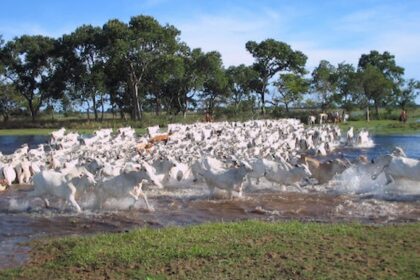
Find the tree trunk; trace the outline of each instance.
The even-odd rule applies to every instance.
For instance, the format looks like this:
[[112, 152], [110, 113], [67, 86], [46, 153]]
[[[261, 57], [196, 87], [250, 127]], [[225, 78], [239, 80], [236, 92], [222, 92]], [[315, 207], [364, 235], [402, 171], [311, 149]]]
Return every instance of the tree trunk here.
[[375, 101], [375, 114], [377, 119], [379, 120], [379, 106]]
[[141, 116], [139, 102], [138, 87], [138, 83], [134, 83], [133, 88], [132, 86], [133, 94], [133, 114], [133, 119], [136, 120], [140, 120], [141, 118]]
[[188, 102], [189, 101], [185, 101], [184, 107], [183, 110], [183, 118], [185, 119], [187, 114]]
[[156, 105], [155, 112], [158, 117], [160, 114], [160, 109], [161, 105], [160, 98], [157, 97], [156, 100]]
[[289, 113], [289, 110], [288, 103], [285, 103], [285, 108], [287, 113]]
[[103, 121], [104, 117], [104, 103], [103, 94], [101, 94], [101, 122]]
[[32, 100], [29, 100], [28, 103], [31, 114], [32, 122], [35, 122], [36, 120], [36, 113], [37, 113], [32, 102]]
[[370, 120], [370, 115], [369, 106], [367, 106], [366, 111], [366, 121], [369, 122]]
[[266, 112], [265, 107], [265, 94], [263, 91], [261, 94], [260, 92], [261, 98], [261, 111], [262, 115], [265, 115]]
[[95, 121], [98, 121], [98, 114], [96, 100], [96, 96], [94, 95], [93, 94], [92, 99], [93, 105], [92, 105], [94, 113], [95, 119]]

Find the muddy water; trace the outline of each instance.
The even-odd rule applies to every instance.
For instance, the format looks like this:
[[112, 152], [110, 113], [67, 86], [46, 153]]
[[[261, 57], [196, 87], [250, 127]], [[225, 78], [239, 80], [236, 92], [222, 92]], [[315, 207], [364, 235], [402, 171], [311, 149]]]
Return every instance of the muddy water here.
[[257, 219], [271, 221], [292, 219], [296, 220], [327, 222], [358, 221], [364, 223], [391, 223], [414, 222], [420, 220], [420, 199], [398, 200], [379, 199], [371, 195], [341, 194], [326, 191], [309, 185], [302, 194], [289, 189], [283, 189], [277, 186], [268, 185], [256, 187], [248, 187], [243, 198], [228, 199], [224, 193], [218, 193], [210, 198], [208, 191], [204, 185], [193, 186], [177, 186], [163, 190], [147, 189], [149, 200], [155, 211], [148, 211], [142, 201], [138, 201], [129, 211], [130, 200], [110, 201], [105, 205], [107, 209], [101, 211], [90, 209], [87, 201], [81, 203], [85, 210], [82, 214], [76, 214], [57, 201], [51, 200], [52, 208], [46, 210], [40, 200], [27, 201], [29, 186], [17, 186], [0, 194], [0, 269], [20, 265], [27, 261], [30, 248], [26, 243], [31, 240], [48, 236], [81, 235], [102, 232], [119, 232], [138, 227], [153, 227], [182, 226], [214, 221], [235, 221], [249, 219]]

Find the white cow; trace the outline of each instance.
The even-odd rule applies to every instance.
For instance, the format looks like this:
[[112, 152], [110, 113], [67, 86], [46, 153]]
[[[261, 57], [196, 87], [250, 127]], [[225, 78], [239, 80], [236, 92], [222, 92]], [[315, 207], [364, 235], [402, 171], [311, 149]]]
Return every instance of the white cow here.
[[86, 189], [96, 183], [91, 173], [90, 175], [87, 170], [82, 172], [70, 172], [69, 174], [65, 175], [59, 172], [54, 171], [50, 170], [45, 170], [34, 175], [33, 178], [34, 189], [29, 195], [29, 197], [43, 197], [46, 207], [49, 207], [49, 202], [46, 195], [52, 195], [64, 200], [72, 205], [79, 212], [81, 212], [81, 209], [79, 205], [76, 201], [76, 194], [78, 189]]
[[4, 174], [2, 174], [7, 183], [8, 186], [10, 187], [16, 179], [17, 177], [15, 170], [12, 165], [13, 164], [7, 164], [3, 166], [2, 173]]
[[238, 192], [239, 196], [242, 196], [243, 182], [245, 177], [248, 173], [252, 171], [252, 167], [248, 163], [242, 162], [238, 168], [232, 168], [217, 172], [210, 170], [203, 170], [199, 172], [199, 173], [204, 179], [208, 187], [213, 194], [215, 188], [227, 190], [229, 192], [230, 198], [233, 198], [233, 191]]
[[399, 156], [395, 156], [392, 154], [381, 157], [375, 161], [372, 162], [381, 169], [380, 171], [372, 176], [373, 181], [378, 177], [380, 173], [384, 172], [387, 181], [386, 183], [387, 185], [399, 179], [406, 179], [415, 181], [420, 182], [420, 160]]
[[347, 145], [350, 145], [352, 143], [354, 135], [354, 131], [353, 127], [350, 127], [346, 133], [346, 137]]
[[139, 166], [139, 170], [125, 170], [119, 175], [103, 181], [97, 186], [96, 191], [98, 202], [98, 207], [102, 208], [104, 202], [109, 198], [120, 198], [131, 197], [134, 199], [133, 203], [130, 207], [134, 206], [140, 196], [142, 196], [145, 202], [148, 209], [152, 209], [149, 204], [147, 198], [142, 189], [143, 183], [145, 183], [149, 177], [146, 172], [142, 172]]
[[328, 119], [328, 115], [325, 113], [320, 113], [319, 116], [319, 124], [325, 123]]
[[251, 164], [253, 171], [248, 174], [249, 183], [251, 178], [257, 178], [257, 184], [259, 183], [259, 179], [265, 177], [269, 181], [285, 185], [292, 185], [300, 190], [299, 182], [303, 179], [307, 179], [312, 175], [308, 168], [306, 164], [300, 164], [292, 165], [286, 162], [284, 159], [279, 162], [265, 159], [257, 159], [255, 160], [251, 160], [250, 164]]
[[31, 163], [28, 161], [24, 160], [16, 165], [15, 168], [16, 173], [18, 181], [19, 184], [28, 183], [31, 177], [31, 170], [30, 172]]
[[308, 116], [307, 124], [310, 125], [314, 125], [316, 121], [316, 117], [312, 115]]

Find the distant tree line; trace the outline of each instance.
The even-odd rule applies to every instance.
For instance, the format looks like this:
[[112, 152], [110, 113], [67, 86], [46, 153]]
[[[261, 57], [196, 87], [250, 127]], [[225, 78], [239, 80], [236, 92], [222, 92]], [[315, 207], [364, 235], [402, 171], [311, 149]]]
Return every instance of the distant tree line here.
[[89, 119], [102, 120], [106, 110], [123, 118], [128, 115], [134, 120], [141, 120], [145, 111], [154, 111], [157, 115], [164, 111], [171, 115], [184, 114], [191, 109], [200, 108], [210, 113], [221, 106], [237, 112], [244, 110], [254, 110], [258, 105], [263, 115], [267, 106], [281, 108], [288, 112], [291, 107], [306, 106], [317, 107], [324, 111], [334, 108], [340, 108], [349, 112], [357, 108], [374, 109], [377, 115], [381, 107], [399, 107], [403, 109], [414, 104], [420, 88], [420, 83], [412, 79], [404, 80], [404, 69], [396, 64], [394, 56], [388, 52], [380, 53], [374, 50], [360, 57], [357, 67], [343, 62], [335, 66], [323, 59], [310, 75], [305, 68], [307, 57], [302, 51], [294, 50], [286, 43], [270, 39], [260, 42], [248, 41], [245, 47], [255, 59], [251, 66], [244, 65], [224, 67], [220, 53], [216, 51], [204, 52], [199, 48], [192, 49], [179, 39], [180, 31], [172, 25], [162, 25], [153, 17], [141, 15], [131, 18], [127, 24], [113, 18], [101, 27], [85, 25], [57, 39], [39, 35], [32, 36], [24, 35], [6, 42], [0, 38], [0, 112], [6, 122], [11, 113], [24, 109], [35, 121], [41, 110], [53, 110], [59, 104], [62, 112], [70, 111], [77, 107], [86, 109]]

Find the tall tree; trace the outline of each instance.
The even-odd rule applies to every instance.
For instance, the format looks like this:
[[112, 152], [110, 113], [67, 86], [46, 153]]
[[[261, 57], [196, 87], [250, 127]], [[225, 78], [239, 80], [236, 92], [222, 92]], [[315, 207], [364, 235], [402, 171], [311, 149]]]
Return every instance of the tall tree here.
[[395, 57], [385, 50], [382, 54], [375, 50], [373, 50], [368, 54], [362, 54], [359, 60], [358, 67], [358, 71], [364, 71], [370, 66], [374, 67], [380, 71], [386, 79], [390, 82], [392, 86], [392, 90], [390, 92], [386, 87], [382, 92], [381, 98], [376, 98], [375, 103], [376, 115], [378, 116], [379, 109], [382, 105], [386, 105], [391, 103], [395, 101], [395, 98], [398, 93], [400, 87], [403, 82], [404, 68], [396, 65]]
[[250, 95], [252, 91], [252, 81], [256, 79], [258, 74], [252, 67], [242, 64], [238, 66], [230, 66], [226, 71], [229, 80], [230, 90], [232, 94], [233, 103], [236, 111], [238, 110], [238, 107], [243, 98]]
[[329, 62], [325, 60], [321, 60], [318, 66], [313, 70], [312, 75], [312, 83], [313, 91], [318, 95], [321, 102], [321, 109], [325, 110], [332, 106], [337, 89], [337, 68]]
[[289, 112], [289, 105], [295, 102], [301, 101], [303, 98], [303, 94], [307, 92], [309, 88], [309, 82], [299, 75], [289, 73], [287, 74], [281, 74], [279, 78], [275, 83], [275, 85], [277, 88], [280, 96], [274, 100], [281, 103], [285, 105], [286, 112]]
[[59, 80], [53, 78], [57, 70], [57, 58], [55, 54], [55, 40], [51, 38], [39, 35], [33, 36], [24, 35], [7, 43], [4, 49], [5, 59], [5, 76], [12, 81], [15, 87], [26, 101], [33, 120], [34, 122], [41, 107], [48, 98], [58, 98], [62, 92], [53, 90], [58, 87], [51, 87], [50, 83], [55, 83]]
[[376, 117], [379, 118], [379, 114], [378, 105], [383, 96], [389, 95], [393, 88], [392, 82], [388, 80], [378, 68], [371, 65], [367, 65], [366, 70], [357, 72], [359, 76], [358, 78], [361, 89], [363, 93], [361, 100], [362, 105], [366, 106], [366, 117], [369, 122], [370, 118], [370, 112], [369, 107], [373, 101], [376, 111]]
[[104, 64], [104, 57], [102, 53], [103, 45], [103, 38], [101, 28], [88, 25], [82, 25], [69, 35], [64, 35], [61, 40], [61, 47], [67, 51], [64, 55], [70, 70], [69, 77], [74, 89], [73, 96], [79, 99], [82, 103], [86, 103], [89, 117], [89, 111], [90, 103], [92, 103], [92, 108], [94, 113], [95, 121], [98, 121], [98, 107], [102, 104], [102, 113], [104, 106], [103, 78]]
[[347, 112], [351, 112], [354, 108], [357, 95], [357, 78], [356, 71], [353, 65], [344, 63], [339, 63], [336, 69], [336, 85], [337, 93], [335, 96], [334, 101], [340, 105], [342, 109], [346, 110]]
[[221, 102], [225, 100], [228, 96], [230, 91], [228, 80], [226, 73], [223, 67], [223, 64], [220, 53], [214, 51], [206, 54], [203, 63], [206, 70], [205, 79], [201, 96], [206, 107], [207, 112], [213, 115], [217, 102]]
[[281, 72], [291, 72], [299, 74], [305, 74], [305, 66], [307, 59], [306, 55], [299, 51], [294, 51], [288, 44], [271, 39], [267, 39], [258, 44], [254, 41], [248, 41], [246, 44], [246, 48], [256, 60], [253, 65], [254, 70], [259, 74], [259, 78], [253, 81], [253, 89], [260, 95], [261, 101], [261, 110], [262, 114], [265, 114], [265, 95], [267, 92], [270, 81], [275, 75]]
[[103, 28], [107, 39], [107, 49], [108, 59], [125, 66], [125, 72], [127, 75], [127, 83], [131, 96], [131, 100], [133, 105], [132, 112], [132, 118], [136, 120], [141, 119], [142, 113], [142, 107], [147, 89], [147, 85], [145, 79], [147, 72], [150, 71], [154, 61], [161, 59], [162, 56], [169, 53], [174, 53], [178, 48], [178, 36], [181, 32], [171, 25], [161, 26], [157, 20], [152, 17], [146, 16], [137, 16], [131, 18], [129, 24], [127, 25], [117, 20], [112, 20], [105, 24]]

